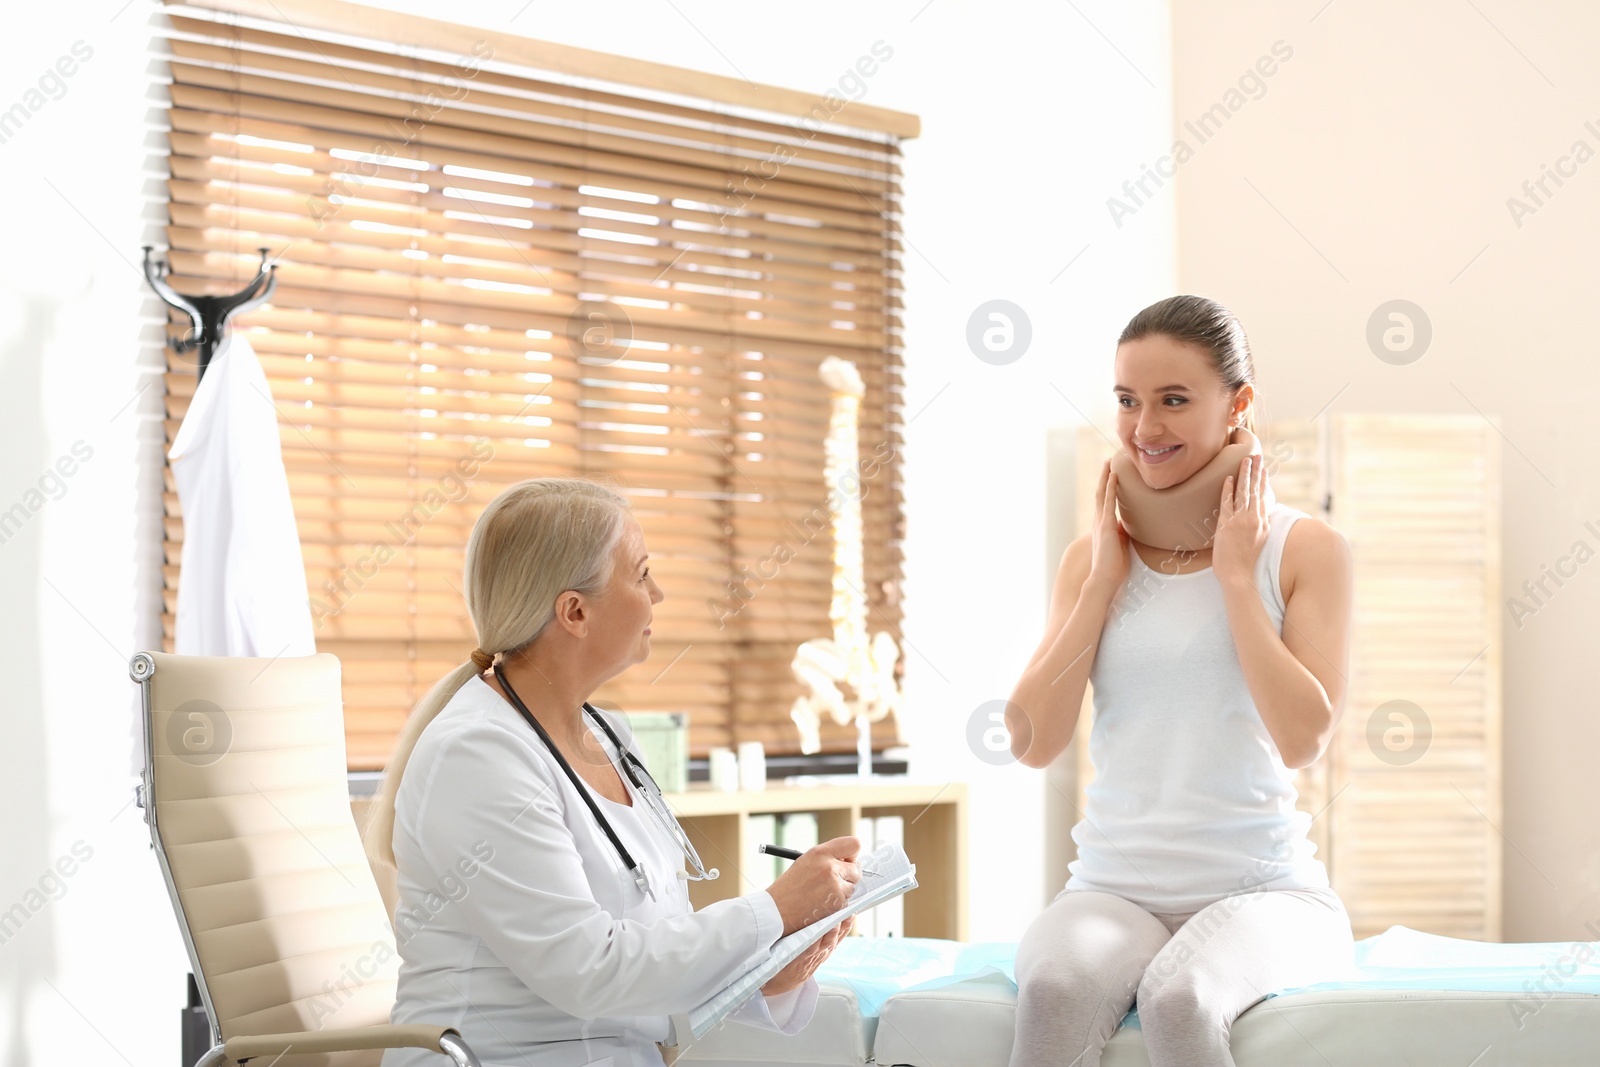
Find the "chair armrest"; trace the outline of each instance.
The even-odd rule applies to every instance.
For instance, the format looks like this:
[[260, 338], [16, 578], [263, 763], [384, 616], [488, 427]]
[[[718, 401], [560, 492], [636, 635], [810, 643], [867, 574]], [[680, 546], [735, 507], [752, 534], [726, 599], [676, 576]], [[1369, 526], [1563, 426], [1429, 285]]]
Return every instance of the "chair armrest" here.
[[224, 1052], [231, 1061], [238, 1062], [254, 1057], [284, 1055], [291, 1052], [299, 1054], [394, 1048], [421, 1048], [436, 1052], [445, 1052], [440, 1043], [446, 1035], [454, 1036], [459, 1043], [460, 1034], [452, 1028], [435, 1025], [412, 1024], [408, 1025], [381, 1025], [357, 1028], [338, 1028], [308, 1032], [238, 1036], [224, 1041]]

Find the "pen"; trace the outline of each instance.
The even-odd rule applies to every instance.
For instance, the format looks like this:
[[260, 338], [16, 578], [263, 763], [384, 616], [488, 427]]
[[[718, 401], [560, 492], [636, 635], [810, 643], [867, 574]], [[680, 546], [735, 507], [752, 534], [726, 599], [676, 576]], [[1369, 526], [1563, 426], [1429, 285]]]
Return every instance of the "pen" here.
[[800, 858], [802, 853], [796, 850], [780, 846], [761, 843], [758, 847], [758, 852], [772, 855], [792, 861]]
[[[797, 860], [801, 857], [802, 853], [796, 850], [780, 846], [768, 844], [759, 844], [758, 852], [772, 855], [787, 860]], [[863, 874], [874, 875], [874, 873], [863, 868]]]

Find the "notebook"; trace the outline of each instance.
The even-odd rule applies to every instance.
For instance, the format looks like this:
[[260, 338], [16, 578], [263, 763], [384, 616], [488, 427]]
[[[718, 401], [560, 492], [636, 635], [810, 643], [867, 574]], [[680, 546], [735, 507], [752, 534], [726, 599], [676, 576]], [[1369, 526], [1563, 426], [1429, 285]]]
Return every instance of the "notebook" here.
[[899, 844], [887, 843], [858, 857], [863, 873], [846, 905], [839, 910], [777, 941], [762, 962], [739, 975], [690, 1012], [673, 1015], [673, 1038], [663, 1044], [673, 1048], [692, 1034], [691, 1040], [701, 1038], [731, 1012], [755, 994], [782, 969], [846, 918], [902, 895], [917, 886], [915, 868]]

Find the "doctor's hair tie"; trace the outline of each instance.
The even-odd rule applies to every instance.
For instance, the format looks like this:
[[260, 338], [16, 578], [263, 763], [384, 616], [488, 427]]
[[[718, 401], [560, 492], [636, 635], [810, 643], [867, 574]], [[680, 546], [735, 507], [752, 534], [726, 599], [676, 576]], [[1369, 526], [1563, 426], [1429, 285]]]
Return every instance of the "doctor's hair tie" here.
[[494, 659], [494, 655], [486, 652], [479, 648], [475, 648], [470, 655], [470, 659], [480, 672], [486, 671], [492, 666]]

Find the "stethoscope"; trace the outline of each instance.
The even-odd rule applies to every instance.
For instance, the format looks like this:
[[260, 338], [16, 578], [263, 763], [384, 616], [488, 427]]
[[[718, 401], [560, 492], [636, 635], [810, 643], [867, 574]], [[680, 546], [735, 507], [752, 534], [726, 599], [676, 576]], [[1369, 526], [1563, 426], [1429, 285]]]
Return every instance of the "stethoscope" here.
[[[720, 872], [717, 868], [706, 869], [688, 837], [665, 803], [661, 790], [641, 760], [625, 747], [607, 722], [586, 700], [582, 708], [601, 727], [621, 757], [621, 768], [667, 833], [676, 840], [695, 873], [679, 870], [678, 876], [687, 880], [716, 880]], [[502, 689], [513, 705], [539, 736], [573, 784], [615, 849], [641, 891], [657, 900], [644, 870], [623, 844], [583, 783], [545, 731], [510, 685], [498, 663], [492, 669]]]

